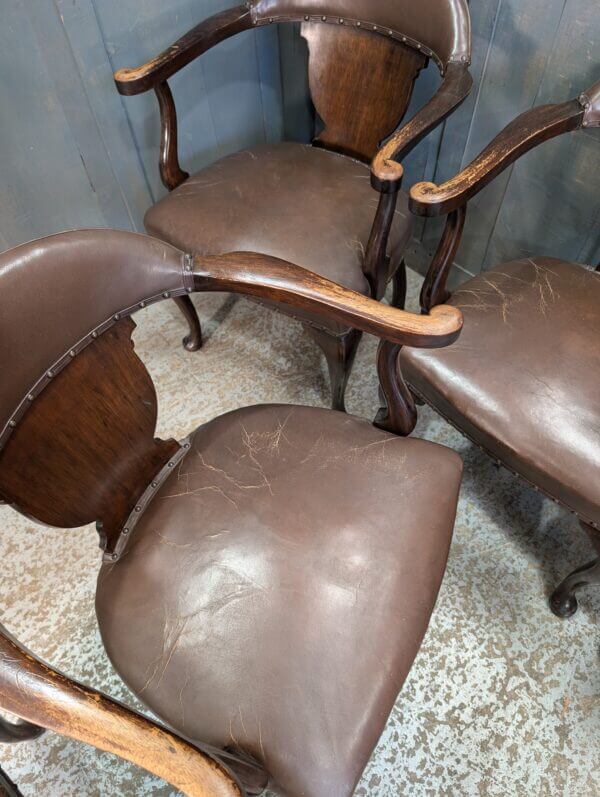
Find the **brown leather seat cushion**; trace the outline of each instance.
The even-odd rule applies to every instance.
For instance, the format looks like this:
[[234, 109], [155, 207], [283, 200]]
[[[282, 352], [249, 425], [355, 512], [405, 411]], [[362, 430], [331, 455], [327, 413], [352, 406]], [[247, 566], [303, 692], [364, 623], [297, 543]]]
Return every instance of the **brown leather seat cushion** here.
[[[282, 143], [244, 150], [221, 160], [191, 177], [187, 181], [147, 211], [145, 225], [148, 232], [186, 251], [201, 254], [216, 254], [234, 251], [254, 251], [285, 259], [366, 295], [370, 291], [362, 269], [364, 256], [379, 197], [371, 186], [369, 167], [350, 158], [304, 144]], [[389, 250], [394, 268], [398, 265], [410, 236], [412, 225], [406, 194], [401, 192], [390, 238]], [[347, 329], [334, 322], [318, 321], [338, 333]]]
[[432, 351], [404, 350], [400, 361], [406, 379], [430, 403], [473, 440], [513, 470], [590, 522], [600, 523], [600, 275], [576, 264], [539, 256], [497, 266], [463, 284], [450, 301], [464, 313], [464, 327], [460, 339], [448, 349]]
[[394, 437], [359, 419], [325, 409], [279, 405], [247, 408], [220, 417], [195, 432], [190, 451], [158, 493], [136, 527], [122, 560], [103, 567], [98, 582], [97, 611], [102, 637], [111, 660], [128, 685], [157, 714], [192, 740], [242, 748], [265, 764], [279, 793], [297, 797], [349, 797], [375, 745], [425, 633], [443, 574], [453, 526], [462, 465], [456, 453], [427, 441]]

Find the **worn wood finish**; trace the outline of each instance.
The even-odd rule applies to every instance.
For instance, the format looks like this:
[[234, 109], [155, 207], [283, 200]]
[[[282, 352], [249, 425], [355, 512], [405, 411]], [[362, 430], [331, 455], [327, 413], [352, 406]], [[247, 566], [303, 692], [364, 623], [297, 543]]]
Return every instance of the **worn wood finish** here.
[[175, 189], [189, 177], [189, 173], [181, 169], [178, 156], [178, 138], [176, 109], [171, 91], [166, 81], [155, 85], [154, 89], [159, 103], [161, 126], [161, 137], [159, 163], [161, 179], [165, 187], [169, 190]]
[[391, 342], [418, 347], [433, 348], [446, 346], [456, 340], [462, 328], [462, 315], [458, 309], [447, 305], [435, 306], [429, 315], [418, 315], [386, 305], [341, 286], [305, 269], [267, 255], [242, 252], [209, 257], [197, 255], [194, 259], [194, 278], [196, 291], [225, 291], [278, 301], [345, 324], [356, 329], [373, 334]]
[[203, 21], [150, 61], [136, 68], [126, 68], [118, 70], [113, 77], [120, 93], [126, 95], [132, 95], [144, 92], [162, 83], [197, 57], [227, 38], [253, 26], [250, 10], [245, 4], [222, 11]]
[[392, 133], [406, 112], [416, 77], [426, 63], [426, 57], [417, 51], [393, 40], [343, 24], [336, 26], [306, 21], [300, 29], [309, 46], [309, 83], [312, 101], [325, 127], [315, 138], [316, 144], [368, 162], [373, 157], [381, 141]]
[[68, 366], [57, 374], [34, 402], [0, 454], [0, 493], [22, 513], [48, 525], [64, 528], [78, 527], [95, 521], [99, 523], [102, 545], [110, 552], [125, 520], [135, 507], [136, 501], [159, 471], [180, 447], [175, 441], [161, 441], [154, 438], [157, 414], [157, 399], [151, 378], [134, 351], [130, 335], [135, 326], [131, 319], [122, 319], [76, 356]]
[[436, 127], [464, 102], [470, 92], [473, 82], [466, 63], [449, 63], [447, 67], [442, 84], [434, 96], [378, 150], [371, 165], [372, 183], [378, 191], [388, 191], [393, 189], [391, 184], [402, 179], [402, 170], [397, 168], [404, 159], [428, 133]]
[[399, 360], [401, 346], [382, 340], [379, 345], [377, 359], [377, 364], [380, 388], [387, 405], [382, 407], [375, 418], [374, 425], [382, 429], [404, 436], [410, 435], [414, 429], [417, 421], [417, 412], [413, 395], [405, 383], [400, 369]]
[[325, 355], [330, 379], [331, 391], [331, 406], [333, 410], [345, 412], [345, 392], [350, 374], [362, 335], [360, 331], [354, 329], [343, 335], [337, 336], [306, 323], [305, 327]]
[[413, 186], [410, 192], [410, 208], [413, 213], [424, 216], [436, 216], [445, 214], [463, 205], [513, 162], [540, 143], [563, 133], [577, 129], [581, 126], [583, 118], [583, 108], [576, 99], [562, 104], [540, 106], [522, 114], [507, 126], [483, 151], [472, 163], [450, 180], [439, 186], [432, 183], [420, 183]]
[[218, 761], [164, 728], [102, 694], [70, 679], [29, 654], [0, 627], [0, 708], [16, 715], [27, 721], [106, 751], [116, 754], [164, 779], [190, 797], [244, 797], [244, 793], [232, 774]]
[[466, 204], [451, 212], [448, 216], [443, 233], [423, 283], [420, 298], [421, 309], [425, 313], [429, 312], [433, 306], [445, 303], [451, 297], [446, 288], [448, 277], [457, 251], [460, 243], [465, 221], [467, 205]]

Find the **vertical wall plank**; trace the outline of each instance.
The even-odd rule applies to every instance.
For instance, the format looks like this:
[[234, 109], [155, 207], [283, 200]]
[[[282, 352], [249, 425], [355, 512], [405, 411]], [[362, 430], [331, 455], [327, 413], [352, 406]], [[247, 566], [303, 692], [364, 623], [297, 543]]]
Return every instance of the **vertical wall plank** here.
[[[101, 226], [143, 229], [143, 214], [163, 191], [158, 171], [159, 113], [154, 94], [124, 99], [116, 91], [112, 77], [114, 68], [143, 62], [206, 17], [232, 4], [231, 0], [172, 0], [167, 6], [158, 0], [48, 0], [44, 3], [26, 3], [19, 0], [5, 0], [0, 29], [0, 100], [4, 113], [0, 135], [3, 157], [0, 161], [0, 247], [7, 248], [23, 241], [72, 227]], [[283, 129], [282, 97], [277, 30], [250, 31], [221, 45], [173, 78], [172, 85], [181, 116], [180, 142], [182, 161], [193, 171], [222, 155], [249, 144], [280, 140]]]
[[87, 108], [64, 34], [53, 6], [41, 5], [34, 10], [24, 3], [9, 0], [3, 4], [0, 31], [0, 106], [4, 111], [0, 134], [2, 141], [2, 157], [0, 161], [0, 231], [3, 246], [8, 247], [39, 236], [74, 227], [99, 226], [107, 223], [107, 217], [125, 227], [131, 226], [118, 186], [103, 174], [93, 140], [98, 138], [92, 118], [78, 114]]

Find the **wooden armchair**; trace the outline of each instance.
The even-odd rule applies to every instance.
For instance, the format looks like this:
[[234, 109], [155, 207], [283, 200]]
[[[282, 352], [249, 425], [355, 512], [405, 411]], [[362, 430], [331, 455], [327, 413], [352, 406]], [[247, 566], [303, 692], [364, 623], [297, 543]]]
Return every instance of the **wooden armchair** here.
[[[428, 217], [448, 214], [445, 231], [422, 289], [421, 304], [424, 312], [447, 300], [462, 311], [466, 327], [459, 343], [447, 352], [419, 352], [405, 348], [400, 358], [403, 372], [412, 391], [498, 461], [577, 515], [600, 554], [600, 273], [571, 263], [547, 257], [530, 257], [492, 267], [464, 284], [451, 297], [445, 287], [448, 273], [459, 244], [468, 200], [525, 152], [552, 137], [581, 128], [600, 126], [600, 81], [573, 101], [539, 107], [524, 113], [506, 127], [470, 165], [442, 186], [426, 183], [414, 185], [409, 195], [412, 212]], [[562, 618], [577, 611], [576, 590], [587, 584], [600, 584], [600, 558], [570, 575], [551, 596], [551, 609]], [[395, 392], [396, 414], [414, 423], [415, 414], [411, 394], [402, 383], [403, 391]]]
[[[145, 222], [147, 232], [184, 250], [203, 255], [248, 249], [288, 260], [365, 295], [381, 300], [389, 280], [394, 280], [394, 306], [403, 307], [405, 291], [404, 251], [412, 230], [406, 195], [400, 191], [402, 171], [397, 162], [462, 102], [470, 91], [470, 21], [466, 0], [253, 0], [205, 20], [151, 61], [135, 69], [121, 69], [115, 73], [116, 88], [126, 96], [154, 89], [159, 101], [162, 130], [160, 170], [163, 183], [172, 192], [147, 211]], [[180, 167], [177, 152], [177, 116], [167, 80], [191, 61], [231, 35], [259, 26], [300, 20], [309, 48], [309, 81], [312, 98], [322, 124], [311, 146], [290, 142], [253, 148], [234, 154], [191, 176]], [[332, 408], [343, 410], [346, 385], [362, 331], [298, 308], [275, 303], [277, 307], [300, 318], [327, 358], [332, 388]], [[431, 57], [444, 77], [440, 90], [400, 131], [392, 135], [406, 113], [415, 79]], [[178, 302], [191, 327], [184, 344], [190, 351], [201, 347], [201, 326], [189, 297], [178, 297]], [[369, 161], [373, 189], [369, 186]]]
[[[31, 738], [48, 728], [115, 753], [163, 777], [190, 796], [227, 797], [256, 794], [267, 784], [291, 797], [348, 797], [373, 749], [424, 635], [445, 568], [461, 475], [461, 459], [446, 448], [421, 440], [396, 437], [362, 420], [325, 409], [279, 405], [249, 407], [215, 418], [179, 442], [154, 438], [157, 406], [152, 380], [132, 348], [132, 314], [150, 304], [200, 291], [233, 291], [282, 303], [381, 337], [394, 345], [443, 346], [458, 338], [462, 317], [456, 308], [436, 307], [429, 316], [412, 315], [331, 283], [323, 277], [268, 256], [248, 253], [191, 257], [161, 241], [133, 233], [93, 230], [58, 234], [0, 254], [0, 499], [40, 522], [67, 529], [96, 521], [103, 552], [95, 607], [104, 644], [114, 666], [134, 693], [170, 727], [161, 726], [42, 664], [0, 626], [0, 707], [25, 721], [0, 724], [2, 741]], [[8, 795], [19, 792], [3, 777]]]

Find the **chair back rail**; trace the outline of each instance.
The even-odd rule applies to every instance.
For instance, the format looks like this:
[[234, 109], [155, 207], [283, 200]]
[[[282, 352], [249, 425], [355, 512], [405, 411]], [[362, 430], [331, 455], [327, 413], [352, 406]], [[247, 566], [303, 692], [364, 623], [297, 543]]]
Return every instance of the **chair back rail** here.
[[313, 144], [349, 155], [365, 162], [370, 162], [382, 141], [394, 132], [406, 113], [415, 81], [420, 71], [426, 64], [427, 58], [419, 52], [396, 41], [372, 34], [357, 28], [345, 27], [341, 29], [306, 21], [302, 26], [302, 35], [308, 43], [309, 53], [308, 68], [311, 99], [324, 129], [316, 131]]
[[308, 68], [311, 99], [324, 128], [316, 131], [315, 144], [369, 162], [381, 143], [395, 131], [406, 113], [416, 78], [431, 56], [443, 73], [450, 61], [470, 62], [470, 24], [468, 8], [463, 0], [328, 0], [255, 0], [250, 6], [253, 22], [258, 25], [295, 20], [302, 21], [302, 34], [309, 46]]

